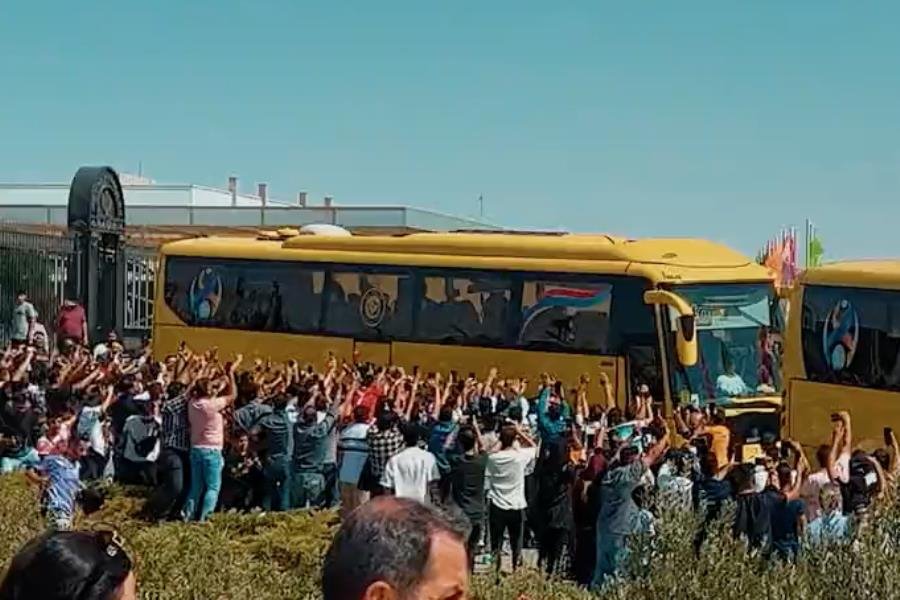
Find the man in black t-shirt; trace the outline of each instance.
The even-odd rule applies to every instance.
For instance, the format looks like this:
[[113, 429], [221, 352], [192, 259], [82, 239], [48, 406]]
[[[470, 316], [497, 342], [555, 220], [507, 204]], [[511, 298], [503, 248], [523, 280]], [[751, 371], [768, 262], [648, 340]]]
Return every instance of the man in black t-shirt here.
[[119, 383], [116, 401], [111, 406], [108, 413], [110, 420], [111, 431], [114, 442], [113, 451], [114, 470], [116, 479], [120, 479], [127, 469], [123, 461], [123, 456], [125, 439], [123, 433], [125, 423], [129, 417], [141, 414], [140, 401], [135, 399], [138, 394], [138, 387], [133, 377], [129, 375], [122, 378]]
[[487, 454], [481, 451], [480, 435], [475, 427], [462, 427], [457, 435], [457, 441], [463, 452], [462, 454], [453, 454], [448, 456], [450, 467], [450, 494], [453, 500], [470, 521], [471, 527], [467, 543], [467, 548], [470, 572], [474, 567], [474, 561], [480, 539], [482, 535], [485, 505], [485, 496], [484, 485]]
[[753, 465], [742, 464], [735, 468], [731, 473], [734, 486], [737, 492], [735, 498], [735, 514], [733, 526], [733, 535], [737, 538], [745, 539], [751, 549], [759, 549], [766, 556], [770, 553], [772, 541], [772, 514], [774, 498], [772, 494], [754, 492]]
[[117, 395], [116, 400], [109, 409], [110, 424], [113, 435], [121, 437], [125, 422], [130, 416], [138, 415], [142, 412], [139, 405], [140, 399], [136, 403], [135, 398], [141, 390], [139, 385], [133, 376], [129, 375], [125, 375], [119, 380], [116, 391]]

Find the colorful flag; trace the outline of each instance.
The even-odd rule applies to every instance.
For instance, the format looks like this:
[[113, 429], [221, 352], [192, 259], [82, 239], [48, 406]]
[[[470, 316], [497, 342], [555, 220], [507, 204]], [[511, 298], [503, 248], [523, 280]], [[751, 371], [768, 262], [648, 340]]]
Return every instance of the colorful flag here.
[[824, 252], [824, 248], [820, 240], [814, 232], [809, 239], [807, 253], [807, 262], [809, 267], [815, 267], [820, 265]]
[[791, 230], [786, 233], [783, 251], [782, 252], [782, 276], [781, 285], [786, 287], [792, 285], [796, 275], [797, 269], [795, 232]]
[[787, 287], [791, 285], [796, 277], [798, 269], [797, 262], [797, 242], [795, 229], [791, 228], [782, 230], [780, 234], [769, 240], [757, 258], [758, 262], [772, 271], [775, 278], [775, 284], [779, 287]]

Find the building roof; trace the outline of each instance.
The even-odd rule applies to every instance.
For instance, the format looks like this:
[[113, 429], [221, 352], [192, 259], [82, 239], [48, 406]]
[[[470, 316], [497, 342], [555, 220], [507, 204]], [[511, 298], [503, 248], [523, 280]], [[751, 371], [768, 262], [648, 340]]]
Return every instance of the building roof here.
[[[229, 230], [287, 226], [296, 227], [313, 223], [329, 223], [359, 231], [375, 230], [386, 231], [425, 231], [465, 229], [500, 229], [500, 227], [480, 220], [445, 214], [438, 211], [396, 204], [384, 205], [301, 204], [285, 202], [269, 197], [264, 201], [257, 195], [233, 193], [227, 190], [188, 184], [160, 184], [144, 180], [126, 179], [122, 186], [126, 208], [126, 224], [132, 227], [224, 228]], [[66, 226], [69, 184], [24, 184], [0, 183], [0, 222]]]

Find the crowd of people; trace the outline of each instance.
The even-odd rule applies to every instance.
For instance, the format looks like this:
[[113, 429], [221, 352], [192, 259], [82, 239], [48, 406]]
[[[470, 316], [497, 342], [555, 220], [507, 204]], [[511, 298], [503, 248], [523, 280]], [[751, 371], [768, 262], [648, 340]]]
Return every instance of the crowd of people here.
[[[42, 490], [42, 506], [50, 530], [70, 530], [78, 503], [88, 511], [102, 500], [94, 490], [109, 480], [151, 489], [145, 508], [147, 520], [205, 521], [215, 510], [262, 511], [337, 508], [345, 520], [373, 498], [391, 496], [428, 505], [451, 507], [466, 518], [465, 548], [470, 571], [478, 555], [489, 555], [499, 576], [502, 555], [508, 552], [514, 570], [521, 564], [523, 546], [537, 547], [540, 565], [547, 573], [569, 576], [586, 586], [600, 587], [620, 569], [633, 535], [650, 535], [667, 510], [696, 511], [707, 525], [718, 517], [727, 502], [734, 502], [733, 534], [772, 560], [793, 560], [806, 544], [846, 544], [863, 524], [871, 504], [890, 497], [898, 468], [898, 443], [890, 429], [885, 431], [885, 448], [870, 454], [853, 447], [850, 415], [834, 414], [832, 440], [817, 450], [814, 469], [801, 446], [789, 440], [768, 444], [752, 462], [734, 462], [735, 444], [725, 420], [712, 406], [675, 406], [673, 432], [646, 386], [638, 384], [632, 401], [622, 410], [605, 375], [593, 384], [587, 375], [569, 389], [547, 372], [535, 382], [506, 378], [494, 367], [482, 378], [330, 358], [322, 365], [278, 364], [181, 346], [175, 355], [153, 358], [149, 343], [127, 352], [114, 331], [100, 344], [89, 347], [81, 313], [67, 304], [56, 349], [51, 352], [37, 335], [30, 310], [22, 309], [25, 325], [0, 357], [0, 471], [25, 471]], [[708, 528], [702, 526], [695, 542], [699, 550]], [[593, 385], [602, 401], [587, 403]]]

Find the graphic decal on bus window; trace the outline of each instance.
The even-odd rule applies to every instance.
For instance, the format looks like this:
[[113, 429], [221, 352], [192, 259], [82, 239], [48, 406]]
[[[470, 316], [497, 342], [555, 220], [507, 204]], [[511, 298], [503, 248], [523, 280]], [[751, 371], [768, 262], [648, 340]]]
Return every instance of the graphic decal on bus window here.
[[523, 301], [523, 315], [520, 333], [520, 343], [528, 340], [535, 341], [545, 340], [563, 344], [590, 347], [587, 338], [594, 339], [599, 346], [605, 344], [612, 291], [612, 284], [581, 285], [577, 286], [545, 282], [536, 282], [534, 291], [535, 299], [533, 303]]
[[388, 299], [386, 295], [377, 288], [372, 287], [364, 292], [360, 301], [360, 315], [363, 323], [366, 327], [373, 328], [379, 327], [387, 314], [388, 304]]
[[823, 335], [823, 349], [826, 360], [832, 371], [840, 371], [849, 367], [852, 363], [856, 353], [859, 336], [859, 319], [856, 310], [848, 300], [842, 299], [832, 308], [824, 324]]
[[197, 320], [204, 321], [212, 319], [216, 314], [221, 303], [223, 286], [220, 276], [211, 268], [207, 267], [202, 269], [192, 281], [189, 292], [190, 308], [192, 316]]

